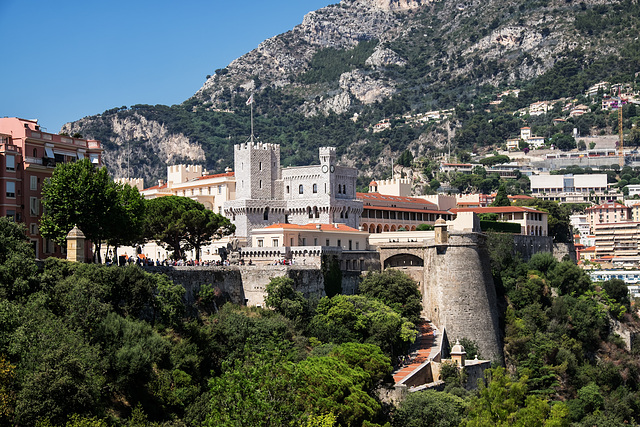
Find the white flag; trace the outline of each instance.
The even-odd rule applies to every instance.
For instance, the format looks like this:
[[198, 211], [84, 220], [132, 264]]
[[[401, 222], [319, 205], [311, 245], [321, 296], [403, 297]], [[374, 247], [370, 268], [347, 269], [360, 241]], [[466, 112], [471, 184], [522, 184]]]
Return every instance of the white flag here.
[[254, 103], [254, 98], [252, 93], [251, 95], [246, 102], [246, 105], [249, 105]]

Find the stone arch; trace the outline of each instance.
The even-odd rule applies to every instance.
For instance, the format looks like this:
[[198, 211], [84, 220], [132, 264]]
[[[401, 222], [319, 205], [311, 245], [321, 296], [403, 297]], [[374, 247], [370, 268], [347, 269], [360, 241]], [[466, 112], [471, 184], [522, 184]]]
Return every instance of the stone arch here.
[[392, 232], [398, 231], [397, 230], [395, 225], [391, 225], [390, 230]]
[[374, 224], [370, 224], [369, 227], [368, 232], [371, 234], [375, 233], [375, 226]]
[[416, 231], [416, 226], [415, 225], [411, 227], [411, 231]]
[[403, 267], [424, 267], [424, 260], [420, 257], [416, 255], [407, 253], [400, 253], [391, 256], [384, 261], [384, 268]]
[[390, 231], [389, 226], [385, 224], [383, 230], [384, 232], [388, 232]]
[[382, 225], [380, 224], [378, 224], [376, 229], [376, 233], [381, 233], [382, 231]]

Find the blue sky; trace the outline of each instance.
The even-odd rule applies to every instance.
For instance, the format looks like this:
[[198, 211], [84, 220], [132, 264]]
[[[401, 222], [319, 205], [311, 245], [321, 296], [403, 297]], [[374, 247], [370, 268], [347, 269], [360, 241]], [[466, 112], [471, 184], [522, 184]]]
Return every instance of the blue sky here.
[[37, 118], [49, 132], [57, 133], [63, 124], [116, 107], [138, 104], [179, 104], [200, 89], [208, 75], [258, 46], [265, 39], [287, 31], [301, 22], [306, 13], [337, 2], [328, 0], [273, 0], [269, 1], [199, 0], [168, 1], [162, 0], [59, 1], [45, 0], [0, 0], [0, 42], [2, 46], [0, 64], [0, 117]]

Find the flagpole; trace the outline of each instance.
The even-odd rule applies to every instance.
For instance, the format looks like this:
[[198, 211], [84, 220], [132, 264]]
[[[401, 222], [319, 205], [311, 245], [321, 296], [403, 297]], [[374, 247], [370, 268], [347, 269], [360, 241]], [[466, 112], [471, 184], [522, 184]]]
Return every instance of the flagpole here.
[[251, 101], [250, 105], [251, 109], [251, 141], [253, 144], [254, 140], [254, 131], [253, 112], [253, 92], [251, 96]]

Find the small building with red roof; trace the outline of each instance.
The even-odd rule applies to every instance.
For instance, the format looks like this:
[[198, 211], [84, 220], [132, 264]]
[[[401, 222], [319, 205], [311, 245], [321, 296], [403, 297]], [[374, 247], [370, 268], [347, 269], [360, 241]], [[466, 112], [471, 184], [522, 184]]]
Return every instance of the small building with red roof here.
[[201, 203], [208, 209], [222, 215], [224, 202], [235, 199], [235, 193], [236, 185], [234, 172], [228, 167], [223, 174], [209, 174], [199, 165], [173, 165], [167, 167], [167, 181], [159, 180], [158, 185], [144, 189], [140, 193], [147, 199], [151, 199], [164, 196], [172, 195], [188, 197]]

